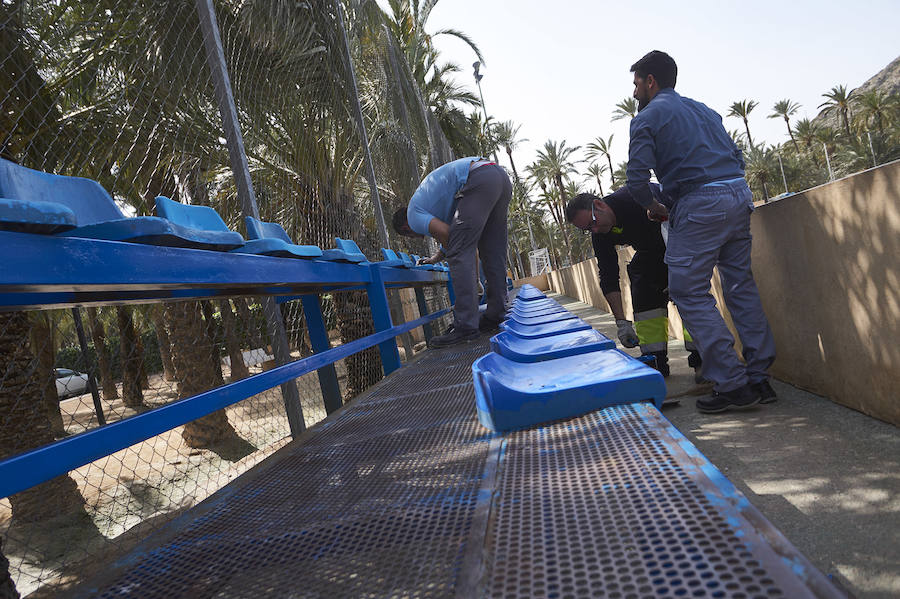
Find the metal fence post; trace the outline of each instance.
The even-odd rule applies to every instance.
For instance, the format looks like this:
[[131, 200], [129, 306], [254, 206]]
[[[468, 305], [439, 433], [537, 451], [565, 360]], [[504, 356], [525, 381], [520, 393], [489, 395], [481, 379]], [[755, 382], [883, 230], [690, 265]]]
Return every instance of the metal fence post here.
[[[374, 264], [370, 266], [371, 280], [366, 286], [374, 323], [375, 332], [387, 330], [393, 327], [388, 300], [381, 267]], [[378, 345], [385, 376], [396, 370], [400, 367], [399, 353], [395, 339], [391, 338]]]
[[[194, 0], [199, 18], [207, 59], [214, 85], [216, 99], [222, 119], [232, 170], [244, 216], [259, 217], [255, 194], [250, 176], [248, 163], [239, 123], [215, 12], [212, 0]], [[277, 364], [281, 365], [292, 360], [282, 317], [273, 298], [268, 298], [263, 301], [264, 312], [273, 346]], [[306, 430], [298, 390], [294, 381], [290, 381], [280, 386], [292, 436], [296, 436]]]
[[335, 0], [333, 4], [343, 40], [348, 73], [350, 78], [352, 93], [350, 99], [352, 103], [357, 122], [364, 155], [366, 177], [369, 185], [371, 198], [374, 208], [374, 213], [379, 241], [383, 247], [388, 248], [389, 244], [388, 235], [376, 182], [374, 167], [371, 156], [366, 128], [358, 96], [358, 86], [350, 50], [349, 40], [344, 23], [343, 12], [339, 3]]

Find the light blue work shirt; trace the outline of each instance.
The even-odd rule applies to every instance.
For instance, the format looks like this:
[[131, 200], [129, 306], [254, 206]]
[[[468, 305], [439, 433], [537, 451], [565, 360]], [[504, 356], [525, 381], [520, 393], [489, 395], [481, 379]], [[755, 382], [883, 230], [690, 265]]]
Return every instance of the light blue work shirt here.
[[420, 184], [410, 200], [407, 211], [407, 219], [410, 227], [414, 232], [425, 235], [429, 235], [428, 226], [432, 218], [436, 218], [449, 225], [453, 216], [454, 198], [467, 181], [470, 164], [483, 159], [477, 156], [463, 158], [444, 164], [428, 174]]
[[667, 88], [659, 91], [643, 110], [632, 119], [630, 129], [629, 161], [627, 167], [627, 186], [634, 200], [645, 208], [649, 208], [653, 198], [646, 184], [650, 179], [650, 169], [654, 170], [668, 200], [663, 202], [671, 208], [677, 199], [706, 184], [742, 178], [744, 174], [744, 162], [742, 154], [724, 128], [720, 115], [702, 103], [679, 95], [674, 89]]

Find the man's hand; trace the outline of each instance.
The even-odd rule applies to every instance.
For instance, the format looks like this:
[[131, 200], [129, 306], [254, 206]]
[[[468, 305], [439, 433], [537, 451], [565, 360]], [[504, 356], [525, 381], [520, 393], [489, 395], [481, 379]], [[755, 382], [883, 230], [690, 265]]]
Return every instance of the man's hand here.
[[647, 211], [648, 218], [652, 221], [660, 222], [664, 222], [668, 220], [668, 210], [664, 205], [655, 200], [653, 202]]
[[636, 347], [640, 343], [631, 321], [625, 320], [616, 320], [618, 338], [624, 347], [629, 348]]
[[445, 257], [442, 251], [439, 249], [435, 254], [430, 257], [426, 258], [420, 258], [417, 263], [418, 265], [427, 264], [436, 264], [442, 261]]

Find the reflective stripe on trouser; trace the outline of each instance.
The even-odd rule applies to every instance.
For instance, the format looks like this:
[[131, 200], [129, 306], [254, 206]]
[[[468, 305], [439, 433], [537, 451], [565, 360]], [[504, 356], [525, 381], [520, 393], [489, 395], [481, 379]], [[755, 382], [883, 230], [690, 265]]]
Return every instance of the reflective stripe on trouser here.
[[663, 308], [658, 308], [641, 312], [635, 312], [634, 317], [635, 330], [638, 337], [642, 354], [644, 354], [667, 351], [668, 331], [667, 309]]
[[[669, 291], [687, 328], [692, 331], [703, 362], [703, 375], [714, 382], [716, 391], [729, 391], [751, 382], [766, 380], [769, 376], [766, 371], [775, 359], [775, 342], [761, 303], [750, 265], [751, 246], [750, 217], [752, 210], [752, 197], [744, 180], [738, 183], [702, 188], [681, 197], [670, 215], [670, 227], [666, 259], [669, 269]], [[723, 319], [710, 292], [710, 281], [714, 266], [718, 266], [725, 301], [742, 342], [745, 364], [741, 363], [734, 349], [734, 340]]]

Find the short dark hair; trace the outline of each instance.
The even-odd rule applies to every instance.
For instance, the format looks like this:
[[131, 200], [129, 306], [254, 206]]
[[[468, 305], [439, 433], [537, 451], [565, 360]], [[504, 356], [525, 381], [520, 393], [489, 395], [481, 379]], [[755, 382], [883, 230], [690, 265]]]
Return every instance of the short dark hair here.
[[660, 89], [674, 88], [676, 83], [677, 75], [677, 66], [673, 58], [666, 53], [658, 50], [655, 50], [648, 53], [630, 67], [630, 71], [636, 74], [643, 79], [652, 74], [659, 85]]
[[407, 235], [408, 231], [404, 230], [404, 227], [408, 227], [407, 210], [407, 206], [403, 206], [394, 212], [392, 216], [392, 226], [397, 233], [403, 235]]
[[581, 193], [572, 198], [566, 205], [565, 214], [566, 219], [569, 223], [573, 222], [579, 211], [584, 210], [591, 210], [593, 200], [603, 199], [591, 193]]

